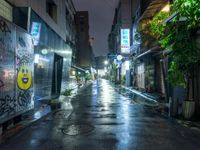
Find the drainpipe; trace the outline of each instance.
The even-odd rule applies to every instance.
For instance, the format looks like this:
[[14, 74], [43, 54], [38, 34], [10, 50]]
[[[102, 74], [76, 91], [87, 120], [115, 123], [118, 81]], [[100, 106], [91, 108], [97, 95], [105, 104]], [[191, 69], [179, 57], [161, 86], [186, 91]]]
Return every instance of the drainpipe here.
[[167, 76], [166, 73], [166, 67], [164, 63], [164, 61], [162, 58], [160, 61], [162, 73], [164, 80], [164, 85], [166, 97], [165, 96], [165, 100], [168, 104], [169, 99], [168, 86], [168, 84], [166, 76]]

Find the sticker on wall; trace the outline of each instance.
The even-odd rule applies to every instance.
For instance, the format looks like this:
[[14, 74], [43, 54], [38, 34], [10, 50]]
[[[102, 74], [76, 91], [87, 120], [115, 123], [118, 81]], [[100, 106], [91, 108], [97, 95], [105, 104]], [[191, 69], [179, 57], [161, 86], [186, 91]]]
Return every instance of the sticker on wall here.
[[25, 58], [21, 58], [19, 66], [19, 69], [17, 75], [17, 84], [19, 88], [19, 89], [23, 90], [27, 90], [31, 87], [32, 83], [32, 71], [29, 66], [28, 60]]

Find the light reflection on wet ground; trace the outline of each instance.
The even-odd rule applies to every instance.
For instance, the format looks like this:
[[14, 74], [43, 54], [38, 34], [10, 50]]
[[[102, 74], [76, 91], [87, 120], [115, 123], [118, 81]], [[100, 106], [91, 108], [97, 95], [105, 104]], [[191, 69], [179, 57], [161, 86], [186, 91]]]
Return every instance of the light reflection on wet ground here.
[[28, 149], [52, 149], [87, 150], [91, 149], [93, 150], [104, 149], [113, 150], [117, 149], [122, 150], [127, 149], [134, 150], [179, 150], [177, 149], [186, 150], [194, 150], [199, 149], [200, 145], [199, 141], [200, 137], [200, 134], [183, 127], [160, 116], [155, 112], [153, 111], [151, 107], [144, 105], [141, 101], [147, 102], [143, 98], [126, 92], [111, 84], [105, 80], [98, 80], [91, 85], [79, 92], [72, 100], [73, 113], [66, 119], [67, 110], [63, 110], [55, 114], [51, 114], [23, 131], [0, 146], [1, 149], [13, 149], [17, 150]]

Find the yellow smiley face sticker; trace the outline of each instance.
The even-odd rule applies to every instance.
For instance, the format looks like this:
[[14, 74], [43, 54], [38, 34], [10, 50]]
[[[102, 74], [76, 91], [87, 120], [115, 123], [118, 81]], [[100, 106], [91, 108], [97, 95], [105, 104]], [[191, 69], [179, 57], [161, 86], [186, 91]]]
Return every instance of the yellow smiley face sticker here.
[[32, 81], [32, 73], [30, 69], [31, 68], [29, 68], [27, 63], [24, 63], [20, 65], [20, 70], [18, 72], [17, 79], [18, 87], [22, 90], [27, 90], [31, 87]]

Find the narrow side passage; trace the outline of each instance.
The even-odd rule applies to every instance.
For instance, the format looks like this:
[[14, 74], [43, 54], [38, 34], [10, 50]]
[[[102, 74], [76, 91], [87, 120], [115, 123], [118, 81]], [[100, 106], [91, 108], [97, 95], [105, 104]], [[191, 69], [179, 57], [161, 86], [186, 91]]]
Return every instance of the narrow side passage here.
[[[200, 146], [199, 140], [200, 138], [200, 134], [183, 127], [160, 116], [151, 109], [153, 108], [134, 102], [133, 100], [118, 93], [115, 86], [105, 80], [96, 80], [89, 86], [78, 93], [79, 94], [72, 99], [73, 113], [67, 118], [63, 115], [59, 115], [51, 114], [27, 128], [0, 146], [0, 148], [5, 150], [10, 149], [20, 150], [23, 149], [53, 149], [86, 150], [90, 149], [94, 150], [103, 149], [114, 150], [118, 149], [121, 150], [125, 149], [135, 150], [133, 149], [142, 150], [175, 150], [179, 149], [184, 150], [198, 150]], [[59, 113], [65, 114], [64, 111]]]

